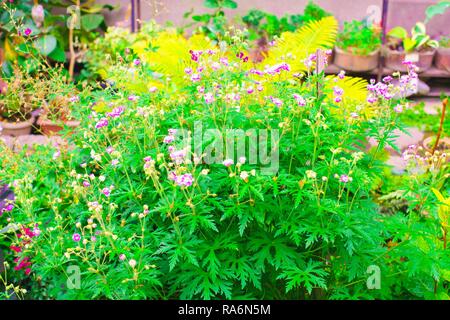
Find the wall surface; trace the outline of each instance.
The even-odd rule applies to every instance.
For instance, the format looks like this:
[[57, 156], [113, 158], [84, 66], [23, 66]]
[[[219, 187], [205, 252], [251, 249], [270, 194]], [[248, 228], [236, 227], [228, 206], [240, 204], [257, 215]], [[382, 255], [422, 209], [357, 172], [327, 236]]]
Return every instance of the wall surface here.
[[[212, 11], [203, 7], [204, 0], [141, 0], [143, 20], [153, 19], [163, 24], [170, 20], [177, 26], [191, 21], [183, 18], [183, 14], [193, 9], [195, 13], [203, 13]], [[375, 20], [380, 19], [383, 0], [359, 0], [355, 1], [345, 0], [315, 0], [316, 3], [336, 16], [340, 22], [356, 19], [361, 19], [368, 16], [373, 16]], [[400, 25], [409, 29], [418, 21], [425, 19], [425, 10], [427, 6], [437, 3], [437, 0], [389, 0], [387, 23], [387, 29]], [[230, 16], [241, 15], [254, 8], [262, 10], [281, 16], [288, 14], [301, 13], [309, 0], [237, 0], [239, 9], [226, 11]], [[130, 0], [98, 0], [99, 3], [119, 4], [121, 9], [109, 15], [108, 20], [109, 24], [116, 24], [124, 26], [130, 26], [131, 9]], [[433, 36], [444, 34], [450, 34], [450, 10], [444, 15], [436, 16], [428, 25], [428, 31]]]

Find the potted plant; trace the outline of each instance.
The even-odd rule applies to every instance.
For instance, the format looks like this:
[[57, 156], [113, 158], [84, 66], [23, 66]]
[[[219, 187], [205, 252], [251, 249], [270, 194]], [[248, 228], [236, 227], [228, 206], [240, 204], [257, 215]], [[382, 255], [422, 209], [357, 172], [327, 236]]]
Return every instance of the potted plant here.
[[48, 71], [48, 78], [45, 79], [47, 93], [45, 101], [42, 105], [42, 110], [37, 123], [40, 127], [43, 134], [48, 136], [57, 134], [66, 127], [68, 127], [72, 130], [79, 126], [80, 122], [74, 119], [71, 106], [76, 100], [77, 91], [75, 87], [67, 78], [64, 74], [64, 70], [54, 69]]
[[350, 22], [345, 22], [343, 30], [338, 34], [336, 47], [335, 48], [335, 54], [334, 63], [339, 67], [345, 70], [355, 72], [363, 72], [375, 69], [378, 65], [378, 61], [380, 53], [381, 41], [380, 31], [373, 26], [366, 23], [367, 22], [355, 20]]
[[437, 48], [435, 62], [436, 67], [440, 69], [445, 71], [450, 72], [450, 37], [445, 36], [440, 38], [439, 43], [439, 47]]
[[406, 60], [413, 62], [418, 68], [418, 72], [423, 72], [431, 67], [436, 50], [439, 45], [437, 41], [432, 39], [429, 35], [426, 34], [426, 27], [423, 22], [419, 22], [411, 29], [411, 36], [409, 36], [407, 31], [401, 27], [396, 27], [390, 30], [387, 35], [387, 43], [384, 52], [386, 58], [385, 61], [385, 66], [393, 70], [405, 72], [407, 71], [407, 66], [402, 63]]
[[26, 75], [16, 67], [13, 77], [5, 80], [5, 86], [6, 88], [0, 96], [0, 125], [2, 128], [2, 135], [18, 136], [30, 134], [34, 120], [32, 113], [39, 105], [43, 97], [35, 78]]

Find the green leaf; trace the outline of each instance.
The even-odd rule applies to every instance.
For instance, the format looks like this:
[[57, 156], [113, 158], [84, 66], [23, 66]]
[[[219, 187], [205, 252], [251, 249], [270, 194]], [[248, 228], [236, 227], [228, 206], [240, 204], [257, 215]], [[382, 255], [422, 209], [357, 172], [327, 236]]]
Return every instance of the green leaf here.
[[219, 7], [219, 5], [218, 0], [205, 0], [204, 5], [206, 8], [215, 9]]
[[195, 21], [207, 23], [210, 21], [211, 15], [207, 14], [202, 14], [204, 15], [196, 15], [191, 18]]
[[388, 36], [400, 39], [405, 39], [408, 37], [408, 33], [407, 33], [406, 29], [405, 29], [401, 27], [396, 27], [392, 29], [387, 33]]
[[429, 22], [433, 17], [439, 14], [444, 14], [447, 9], [450, 8], [450, 1], [440, 1], [438, 4], [427, 7], [426, 12], [425, 10], [426, 16], [426, 18], [425, 23]]
[[416, 41], [410, 38], [405, 38], [403, 42], [403, 45], [406, 52], [409, 52], [413, 51], [416, 46]]
[[38, 38], [34, 43], [36, 48], [42, 55], [47, 56], [55, 49], [57, 45], [57, 41], [55, 37], [52, 35], [46, 35], [46, 36]]
[[425, 24], [421, 22], [417, 22], [415, 26], [412, 28], [411, 33], [412, 37], [414, 38], [415, 36], [422, 35], [426, 35], [426, 28]]
[[100, 14], [86, 14], [88, 15], [83, 15], [81, 18], [81, 24], [83, 29], [89, 32], [94, 30], [100, 27], [104, 20], [104, 16]]
[[223, 6], [223, 7], [232, 9], [236, 9], [238, 6], [236, 2], [232, 0], [224, 0], [222, 4]]
[[48, 57], [57, 62], [62, 62], [62, 63], [66, 61], [66, 57], [65, 52], [62, 48], [58, 47], [56, 47], [56, 48]]

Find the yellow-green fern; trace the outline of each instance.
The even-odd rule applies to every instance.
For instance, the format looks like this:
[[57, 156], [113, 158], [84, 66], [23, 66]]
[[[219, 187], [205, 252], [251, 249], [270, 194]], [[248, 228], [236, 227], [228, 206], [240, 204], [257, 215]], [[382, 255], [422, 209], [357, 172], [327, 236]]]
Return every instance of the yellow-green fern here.
[[315, 52], [319, 49], [328, 49], [334, 46], [338, 29], [338, 22], [334, 17], [330, 16], [317, 21], [312, 21], [308, 23], [294, 32], [284, 32], [276, 42], [275, 46], [270, 49], [267, 58], [261, 63], [264, 65], [270, 65], [278, 63], [282, 61], [289, 63], [293, 72], [300, 72], [308, 70], [303, 62], [309, 55]]

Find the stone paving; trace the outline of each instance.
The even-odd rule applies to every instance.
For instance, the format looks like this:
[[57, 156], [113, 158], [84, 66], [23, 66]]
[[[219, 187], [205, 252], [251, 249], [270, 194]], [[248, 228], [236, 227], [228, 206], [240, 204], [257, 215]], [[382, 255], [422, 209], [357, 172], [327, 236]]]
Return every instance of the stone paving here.
[[35, 145], [58, 144], [63, 144], [64, 140], [58, 136], [49, 137], [41, 135], [25, 135], [17, 137], [5, 136], [0, 136], [0, 140], [4, 142], [10, 149], [17, 152], [21, 150], [26, 146], [30, 147], [32, 150]]

